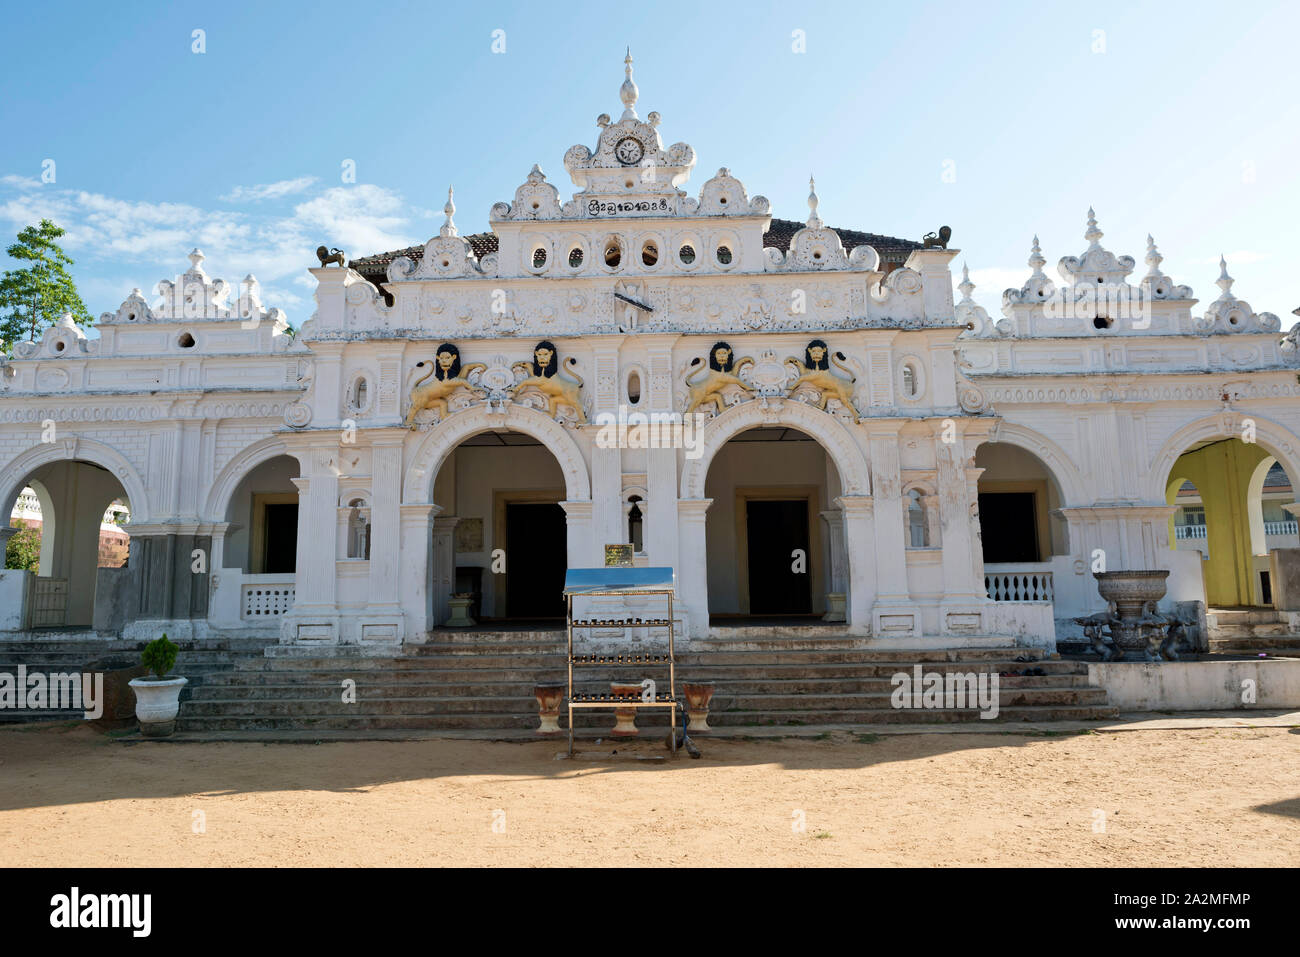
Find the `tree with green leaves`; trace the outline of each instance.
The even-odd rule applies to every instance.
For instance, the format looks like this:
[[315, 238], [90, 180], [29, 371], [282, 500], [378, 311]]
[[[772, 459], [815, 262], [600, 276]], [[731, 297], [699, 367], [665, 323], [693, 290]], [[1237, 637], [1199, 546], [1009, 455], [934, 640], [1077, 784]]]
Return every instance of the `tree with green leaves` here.
[[65, 313], [70, 313], [76, 323], [88, 327], [93, 321], [67, 268], [74, 264], [56, 241], [67, 232], [51, 221], [43, 219], [38, 226], [28, 226], [18, 234], [16, 243], [6, 249], [7, 256], [23, 264], [20, 268], [5, 271], [0, 280], [0, 340], [10, 344], [21, 338], [35, 340], [40, 331], [56, 323]]
[[30, 569], [34, 574], [39, 572], [39, 566], [41, 543], [41, 530], [33, 527], [23, 520], [17, 519], [14, 524], [19, 530], [11, 536], [6, 546], [5, 569]]

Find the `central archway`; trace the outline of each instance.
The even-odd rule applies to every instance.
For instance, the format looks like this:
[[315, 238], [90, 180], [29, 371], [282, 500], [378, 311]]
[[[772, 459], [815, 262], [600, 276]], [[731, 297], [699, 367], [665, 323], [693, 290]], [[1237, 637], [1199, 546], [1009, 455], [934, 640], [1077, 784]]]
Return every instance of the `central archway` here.
[[685, 451], [680, 484], [680, 498], [685, 499], [701, 499], [705, 497], [705, 484], [709, 466], [717, 452], [733, 437], [747, 430], [767, 426], [785, 426], [802, 432], [820, 444], [834, 463], [839, 473], [844, 494], [858, 496], [871, 494], [867, 463], [847, 427], [834, 416], [796, 400], [760, 400], [739, 403], [704, 425], [700, 456], [691, 459]]

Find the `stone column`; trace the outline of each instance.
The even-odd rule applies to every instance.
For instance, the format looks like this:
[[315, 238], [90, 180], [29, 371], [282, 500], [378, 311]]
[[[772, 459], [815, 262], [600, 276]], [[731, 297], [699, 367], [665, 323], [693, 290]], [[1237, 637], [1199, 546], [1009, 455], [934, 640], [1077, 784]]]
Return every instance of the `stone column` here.
[[[837, 508], [822, 510], [819, 514], [826, 526], [829, 557], [829, 574], [827, 578], [827, 587], [830, 594], [841, 595], [847, 603], [848, 583], [847, 569], [848, 563], [846, 552], [843, 513]], [[836, 611], [831, 600], [827, 598], [827, 620], [831, 620], [830, 616]]]
[[409, 639], [425, 634], [437, 621], [434, 609], [432, 580], [435, 572], [431, 530], [440, 507], [431, 503], [409, 503], [400, 505], [401, 538], [399, 574], [400, 582], [399, 592], [402, 600]]
[[877, 565], [872, 560], [877, 529], [874, 513], [874, 502], [872, 496], [840, 496], [834, 500], [841, 510], [845, 551], [848, 556], [847, 611], [848, 632], [854, 635], [869, 635], [873, 626], [873, 607], [876, 602], [878, 587]]
[[560, 505], [565, 510], [566, 518], [567, 568], [597, 567], [603, 564], [603, 559], [597, 559], [593, 541], [592, 516], [593, 506], [591, 501], [561, 501]]
[[460, 519], [456, 516], [439, 515], [434, 519], [432, 538], [432, 573], [431, 577], [433, 622], [434, 626], [443, 624], [450, 616], [450, 598], [455, 589], [455, 529]]
[[[872, 613], [872, 632], [879, 637], [890, 635], [911, 638], [920, 635], [920, 616], [909, 600], [906, 557], [905, 529], [898, 437], [895, 429], [882, 430], [870, 434], [869, 443], [872, 477], [874, 524], [874, 552], [877, 580], [877, 594]], [[851, 551], [857, 551], [850, 534], [849, 547]]]
[[372, 435], [372, 463], [370, 551], [370, 592], [367, 610], [384, 613], [399, 613], [400, 598], [398, 569], [401, 563], [401, 515], [400, 511], [402, 444], [406, 433], [393, 430], [391, 435], [387, 431], [381, 436]]
[[707, 638], [709, 625], [707, 569], [706, 514], [713, 499], [678, 500], [678, 550], [676, 570], [677, 600], [683, 605], [687, 622], [687, 637]]

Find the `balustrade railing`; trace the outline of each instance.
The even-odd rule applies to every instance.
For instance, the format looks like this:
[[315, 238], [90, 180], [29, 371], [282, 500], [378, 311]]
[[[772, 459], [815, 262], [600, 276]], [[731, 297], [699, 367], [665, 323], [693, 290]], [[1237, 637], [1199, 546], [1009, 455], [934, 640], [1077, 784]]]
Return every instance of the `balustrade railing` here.
[[1007, 571], [985, 573], [985, 586], [988, 597], [995, 601], [1004, 602], [1050, 602], [1054, 601], [1053, 577], [1051, 572], [1043, 571]]

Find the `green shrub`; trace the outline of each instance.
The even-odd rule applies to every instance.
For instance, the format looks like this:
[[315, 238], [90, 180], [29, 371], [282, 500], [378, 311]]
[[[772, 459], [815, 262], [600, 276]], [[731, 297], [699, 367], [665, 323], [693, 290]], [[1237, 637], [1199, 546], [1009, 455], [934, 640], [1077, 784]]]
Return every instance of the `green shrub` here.
[[169, 641], [165, 633], [160, 638], [146, 645], [142, 654], [142, 663], [155, 675], [160, 679], [166, 678], [171, 671], [175, 664], [179, 650], [177, 645]]

